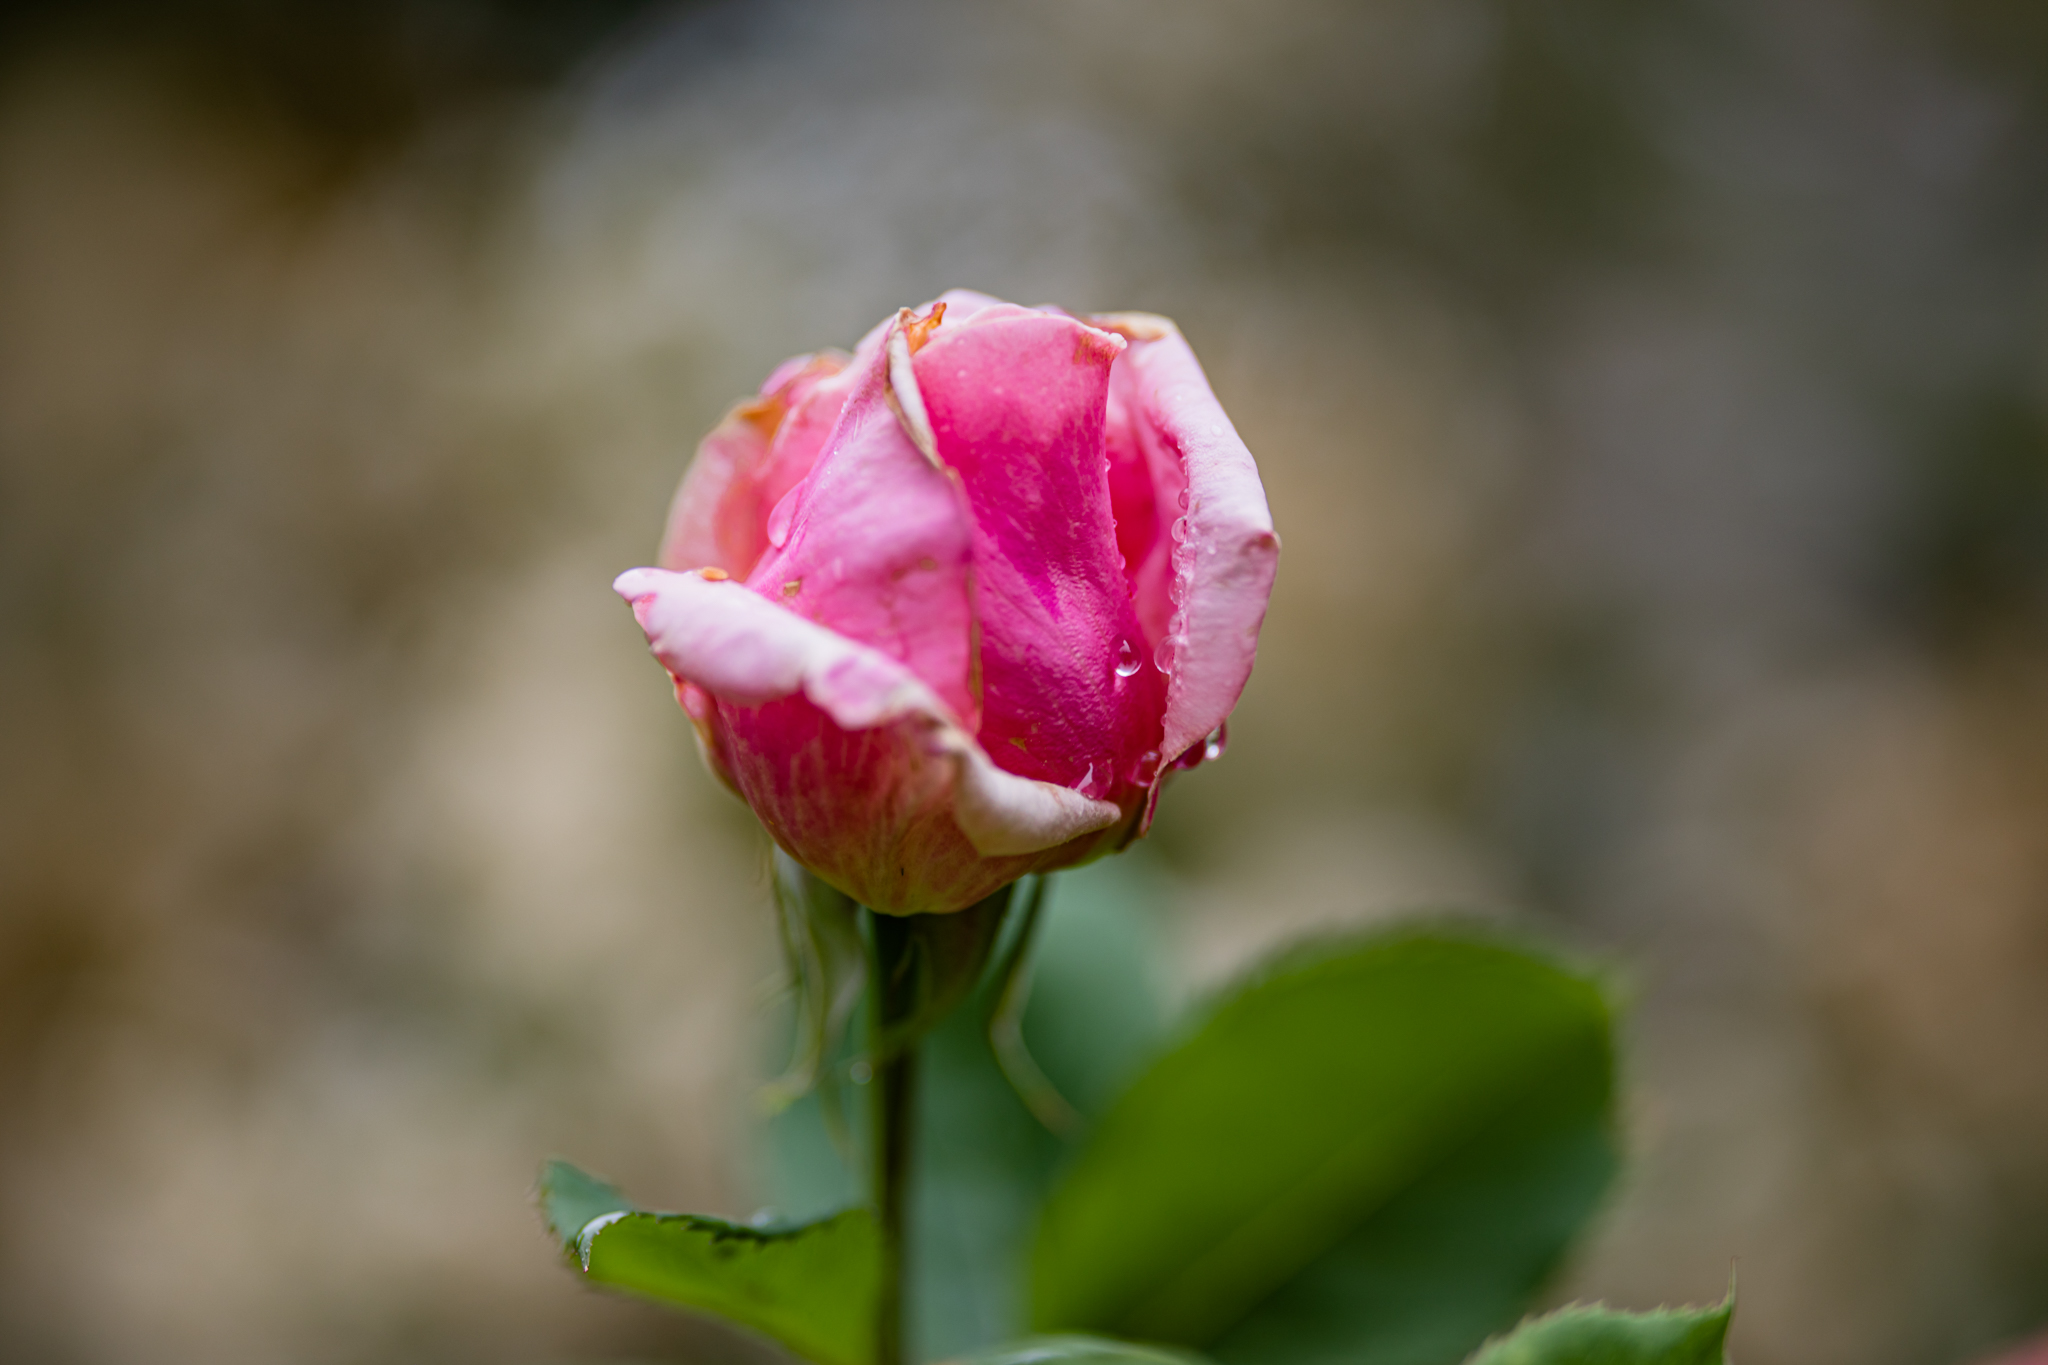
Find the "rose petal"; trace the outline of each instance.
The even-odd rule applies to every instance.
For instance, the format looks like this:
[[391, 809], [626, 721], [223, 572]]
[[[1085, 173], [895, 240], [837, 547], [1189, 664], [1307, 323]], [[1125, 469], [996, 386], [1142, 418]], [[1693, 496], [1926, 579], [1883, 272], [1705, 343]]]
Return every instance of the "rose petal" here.
[[[700, 443], [671, 502], [657, 560], [663, 567], [681, 569], [711, 566], [731, 572], [736, 563], [752, 563], [766, 543], [747, 504], [754, 499], [756, 470], [764, 463], [782, 414], [779, 404], [757, 399], [735, 406]], [[751, 536], [732, 531], [721, 537], [721, 525], [729, 522], [754, 527]]]
[[950, 289], [918, 311], [922, 313], [928, 312], [932, 304], [944, 303], [948, 308], [941, 326], [955, 326], [962, 325], [977, 314], [991, 307], [1014, 307], [1002, 300], [989, 295], [966, 289]]
[[1155, 658], [1170, 634], [1174, 609], [1171, 593], [1174, 574], [1172, 528], [1181, 516], [1181, 499], [1187, 484], [1179, 453], [1167, 444], [1144, 414], [1129, 350], [1112, 367], [1106, 422], [1106, 446], [1112, 507], [1126, 582], [1146, 638], [1148, 658]]
[[1103, 423], [1111, 364], [1123, 347], [1119, 339], [1063, 315], [994, 304], [973, 315], [964, 327], [942, 326], [915, 356], [912, 367], [942, 460], [958, 474], [973, 512], [977, 615], [981, 623], [982, 747], [1009, 771], [1118, 800], [1152, 780], [1165, 704], [1164, 679], [1147, 665], [1144, 633], [1120, 573], [1103, 451]]
[[1130, 401], [1138, 427], [1176, 454], [1185, 476], [1186, 508], [1172, 532], [1173, 600], [1177, 603], [1163, 643], [1171, 664], [1161, 752], [1169, 763], [1216, 729], [1235, 705], [1251, 672], [1259, 632], [1277, 568], [1279, 544], [1254, 461], [1216, 399], [1190, 348], [1172, 322], [1148, 314], [1119, 314], [1092, 319], [1124, 336], [1131, 344], [1120, 365], [1128, 368]]
[[853, 641], [875, 648], [908, 667], [969, 727], [976, 725], [973, 539], [970, 513], [955, 479], [920, 453], [889, 405], [887, 349], [875, 348], [861, 361], [841, 417], [808, 475], [773, 512], [769, 549], [746, 582], [756, 593]]
[[[1059, 787], [999, 770], [934, 692], [900, 663], [768, 601], [739, 583], [653, 568], [622, 573], [613, 588], [630, 603], [653, 652], [678, 682], [692, 684], [716, 700], [715, 723], [728, 731], [721, 756], [736, 785], [795, 857], [829, 876], [851, 860], [866, 874], [855, 878], [876, 908], [904, 912], [873, 888], [888, 878], [872, 870], [885, 865], [930, 866], [901, 856], [905, 839], [942, 847], [947, 833], [919, 820], [927, 810], [944, 815], [963, 843], [955, 860], [1038, 854], [1115, 825], [1125, 816], [1120, 807]], [[872, 836], [881, 843], [848, 860], [845, 845]], [[988, 890], [1030, 868], [991, 868], [977, 875], [1001, 877]], [[786, 701], [800, 693], [806, 706]]]
[[852, 384], [846, 355], [823, 352], [786, 361], [770, 378], [757, 398], [736, 406], [701, 443], [672, 500], [657, 563], [671, 569], [718, 567], [737, 577], [746, 577], [767, 547], [766, 526], [769, 511], [809, 470], [845, 403]]
[[677, 680], [692, 683], [719, 700], [748, 707], [802, 692], [846, 729], [867, 729], [922, 706], [929, 691], [908, 670], [885, 656], [769, 602], [734, 580], [705, 580], [700, 574], [645, 568], [626, 571], [614, 582], [614, 591], [629, 602], [654, 654]]

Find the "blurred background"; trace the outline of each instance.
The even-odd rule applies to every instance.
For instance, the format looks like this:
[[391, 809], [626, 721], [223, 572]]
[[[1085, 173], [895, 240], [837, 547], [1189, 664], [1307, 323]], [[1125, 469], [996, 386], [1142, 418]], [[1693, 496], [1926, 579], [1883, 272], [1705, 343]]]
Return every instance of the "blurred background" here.
[[584, 1293], [560, 1267], [528, 1200], [539, 1157], [567, 1153], [658, 1205], [744, 1215], [758, 1198], [746, 1126], [776, 974], [762, 836], [696, 764], [687, 727], [608, 580], [651, 555], [667, 498], [699, 434], [787, 354], [851, 341], [885, 312], [959, 284], [1031, 302], [1175, 315], [1262, 466], [1287, 553], [1228, 760], [1182, 779], [1137, 861], [1188, 991], [1303, 928], [1452, 904], [1512, 917], [1627, 969], [1632, 1171], [1556, 1293], [1640, 1308], [1743, 1288], [1734, 1349], [1746, 1365], [1944, 1365], [2048, 1322], [2048, 10], [2024, 0], [738, 0], [682, 6], [627, 0], [85, 0], [9, 7], [0, 21], [0, 1360], [70, 1365], [766, 1359], [718, 1330]]

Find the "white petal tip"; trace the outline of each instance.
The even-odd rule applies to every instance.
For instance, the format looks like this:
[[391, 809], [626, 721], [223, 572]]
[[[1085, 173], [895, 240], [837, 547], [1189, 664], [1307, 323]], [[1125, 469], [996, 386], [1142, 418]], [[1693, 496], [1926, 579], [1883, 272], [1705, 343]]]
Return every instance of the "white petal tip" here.
[[657, 583], [653, 575], [659, 571], [646, 568], [635, 568], [622, 573], [615, 578], [611, 588], [620, 597], [630, 603], [636, 603], [652, 595], [656, 590]]
[[1124, 816], [1118, 805], [1089, 798], [1071, 789], [1011, 774], [997, 767], [975, 740], [956, 730], [940, 740], [957, 758], [953, 819], [982, 857], [1020, 856], [1041, 852], [1113, 825]]

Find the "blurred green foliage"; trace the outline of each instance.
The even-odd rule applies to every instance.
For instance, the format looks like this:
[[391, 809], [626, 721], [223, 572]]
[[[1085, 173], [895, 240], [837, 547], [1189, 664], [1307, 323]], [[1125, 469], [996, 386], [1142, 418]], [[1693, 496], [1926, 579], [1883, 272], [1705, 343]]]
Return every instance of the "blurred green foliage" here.
[[1302, 948], [1233, 991], [1185, 1039], [1157, 1060], [1103, 1118], [1050, 1198], [1033, 1253], [1033, 1324], [1211, 1347], [1223, 1359], [1274, 1365], [1364, 1359], [1409, 1365], [1455, 1361], [1520, 1312], [1596, 1203], [1615, 1167], [1609, 1010], [1597, 984], [1508, 946], [1422, 929]]
[[[1218, 1359], [1268, 1365], [1451, 1365], [1521, 1313], [1597, 1203], [1614, 1170], [1612, 1021], [1601, 985], [1540, 955], [1463, 930], [1414, 928], [1307, 945], [1283, 956], [1170, 1030], [1159, 996], [1144, 861], [1135, 857], [1060, 877], [1052, 889], [1023, 1036], [1037, 1063], [1084, 1120], [1077, 1133], [1056, 1135], [1032, 1115], [995, 1062], [987, 1037], [996, 978], [928, 1038], [922, 1059], [913, 1195], [912, 1338], [917, 1359], [939, 1359], [1013, 1337], [1023, 1325], [1212, 1348]], [[856, 1050], [846, 1047], [824, 1088], [769, 1121], [776, 1207], [804, 1218], [859, 1200], [862, 1159], [842, 1111], [835, 1146], [831, 1114], [860, 1104]]]

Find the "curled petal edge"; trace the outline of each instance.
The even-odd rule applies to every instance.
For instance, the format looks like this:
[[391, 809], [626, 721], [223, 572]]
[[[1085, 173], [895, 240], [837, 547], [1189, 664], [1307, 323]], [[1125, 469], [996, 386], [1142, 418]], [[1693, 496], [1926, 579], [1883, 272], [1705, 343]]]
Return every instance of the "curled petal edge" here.
[[1039, 853], [1115, 824], [1125, 816], [1120, 807], [1053, 784], [1017, 776], [1000, 769], [930, 688], [890, 657], [796, 615], [733, 581], [707, 579], [700, 574], [640, 567], [618, 576], [613, 589], [630, 604], [652, 651], [673, 676], [731, 704], [747, 707], [801, 692], [845, 730], [864, 730], [903, 721], [922, 760], [948, 762], [952, 769], [952, 816], [963, 834], [984, 858]]
[[1183, 514], [1174, 530], [1174, 612], [1164, 645], [1173, 663], [1161, 744], [1162, 770], [1220, 726], [1238, 701], [1252, 670], [1258, 636], [1276, 575], [1280, 544], [1253, 458], [1214, 395], [1190, 347], [1172, 320], [1152, 314], [1122, 313], [1091, 316], [1091, 324], [1120, 334], [1131, 344], [1122, 361], [1134, 369], [1145, 417], [1179, 454], [1187, 482]]

